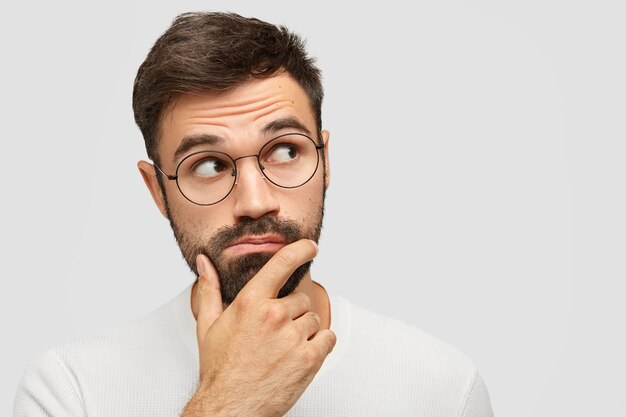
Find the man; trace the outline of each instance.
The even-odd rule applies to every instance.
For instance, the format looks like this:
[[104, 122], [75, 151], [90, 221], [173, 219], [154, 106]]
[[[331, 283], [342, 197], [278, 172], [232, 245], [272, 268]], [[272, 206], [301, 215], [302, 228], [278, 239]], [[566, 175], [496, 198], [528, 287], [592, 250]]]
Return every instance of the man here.
[[321, 108], [323, 93], [318, 69], [306, 54], [301, 39], [283, 28], [232, 14], [196, 13], [181, 15], [157, 41], [137, 73], [133, 97], [135, 119], [142, 132], [150, 162], [139, 161], [138, 168], [159, 210], [169, 221], [184, 258], [198, 278], [194, 284], [162, 308], [121, 328], [106, 331], [62, 346], [45, 354], [24, 376], [15, 401], [15, 416], [143, 416], [492, 416], [487, 390], [472, 363], [456, 350], [414, 328], [364, 310], [330, 293], [311, 279], [309, 266], [316, 255], [322, 223], [325, 191], [329, 183], [328, 151], [329, 133], [322, 129]]

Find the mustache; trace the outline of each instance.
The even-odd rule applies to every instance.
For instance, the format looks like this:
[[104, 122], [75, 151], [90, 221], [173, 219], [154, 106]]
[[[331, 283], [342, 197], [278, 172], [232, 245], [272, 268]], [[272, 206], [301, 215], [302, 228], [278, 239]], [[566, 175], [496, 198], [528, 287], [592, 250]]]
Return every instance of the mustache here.
[[[243, 237], [252, 235], [275, 234], [282, 236], [289, 244], [301, 238], [302, 233], [300, 228], [296, 223], [275, 217], [266, 216], [258, 219], [254, 219], [231, 226], [224, 226], [219, 228], [212, 239], [211, 245], [215, 250], [220, 252], [224, 249]], [[219, 255], [215, 253], [212, 255]]]

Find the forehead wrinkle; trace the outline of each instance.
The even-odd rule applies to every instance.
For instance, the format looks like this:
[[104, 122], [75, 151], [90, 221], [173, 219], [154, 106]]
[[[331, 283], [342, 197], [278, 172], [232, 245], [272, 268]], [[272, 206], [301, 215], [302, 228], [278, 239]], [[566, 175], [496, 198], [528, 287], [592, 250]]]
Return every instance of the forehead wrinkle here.
[[295, 107], [293, 100], [287, 99], [282, 100], [272, 100], [272, 102], [254, 109], [248, 109], [248, 111], [234, 112], [206, 115], [208, 114], [186, 116], [183, 120], [191, 122], [195, 124], [208, 125], [228, 128], [229, 124], [223, 120], [223, 117], [236, 116], [240, 114], [240, 113], [245, 114], [251, 113], [251, 120], [253, 123], [266, 116], [276, 111], [289, 107]]
[[208, 125], [220, 127], [228, 127], [227, 123], [222, 121], [218, 118], [214, 118], [205, 116], [189, 116], [182, 119], [186, 121], [191, 121], [195, 124]]
[[291, 100], [282, 100], [281, 102], [283, 103], [287, 103], [280, 106], [279, 107], [279, 102], [275, 103], [275, 106], [271, 106], [274, 108], [266, 107], [258, 110], [255, 115], [253, 119], [254, 123], [255, 122], [279, 109], [282, 109], [286, 107], [295, 107], [294, 102]]
[[291, 102], [291, 100], [284, 98], [269, 97], [269, 98], [259, 100], [255, 99], [248, 102], [229, 105], [216, 105], [215, 108], [207, 108], [201, 105], [196, 106], [189, 108], [193, 112], [197, 112], [202, 114], [196, 116], [192, 115], [188, 118], [195, 118], [199, 117], [203, 118], [224, 117], [248, 113], [252, 113], [287, 102]]

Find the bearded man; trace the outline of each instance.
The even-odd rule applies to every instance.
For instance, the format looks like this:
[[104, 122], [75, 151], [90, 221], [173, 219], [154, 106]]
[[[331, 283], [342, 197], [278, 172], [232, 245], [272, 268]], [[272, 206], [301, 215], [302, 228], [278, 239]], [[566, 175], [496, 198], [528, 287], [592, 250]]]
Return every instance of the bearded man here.
[[492, 416], [486, 387], [470, 360], [456, 350], [413, 327], [354, 306], [312, 280], [309, 266], [317, 253], [329, 176], [328, 156], [329, 132], [322, 129], [321, 109], [323, 94], [319, 70], [305, 51], [302, 40], [285, 28], [228, 13], [190, 13], [179, 16], [157, 41], [139, 70], [134, 84], [133, 105], [135, 119], [143, 135], [150, 161], [140, 161], [137, 166], [159, 210], [169, 221], [183, 256], [197, 278], [186, 290], [160, 309], [117, 329], [104, 331], [48, 351], [24, 376], [15, 401], [15, 416], [333, 416]]

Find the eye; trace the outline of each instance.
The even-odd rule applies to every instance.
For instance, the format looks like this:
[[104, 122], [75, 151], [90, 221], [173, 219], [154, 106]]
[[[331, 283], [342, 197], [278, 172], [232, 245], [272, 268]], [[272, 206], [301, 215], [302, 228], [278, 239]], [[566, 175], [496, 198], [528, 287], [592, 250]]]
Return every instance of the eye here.
[[207, 178], [212, 178], [216, 177], [229, 170], [228, 164], [218, 158], [212, 157], [207, 157], [195, 163], [192, 169], [193, 173], [199, 176]]
[[271, 163], [285, 163], [290, 162], [294, 160], [298, 157], [299, 153], [298, 147], [292, 144], [288, 144], [279, 144], [273, 147], [266, 160]]

